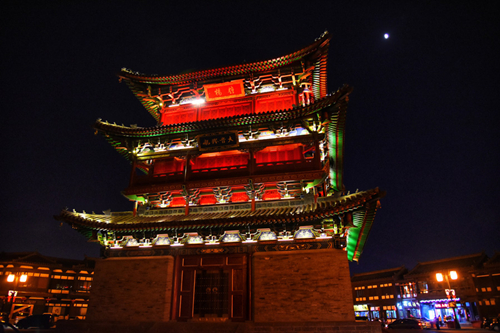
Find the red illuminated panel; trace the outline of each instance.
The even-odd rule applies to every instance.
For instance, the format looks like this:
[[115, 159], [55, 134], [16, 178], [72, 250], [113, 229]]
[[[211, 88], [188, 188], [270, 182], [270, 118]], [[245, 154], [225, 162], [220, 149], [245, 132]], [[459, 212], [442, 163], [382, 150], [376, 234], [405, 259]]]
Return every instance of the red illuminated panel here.
[[196, 121], [196, 110], [194, 109], [189, 110], [182, 109], [184, 110], [176, 111], [166, 112], [162, 115], [161, 122], [165, 125], [176, 124]]
[[276, 200], [281, 198], [277, 190], [267, 190], [263, 196], [262, 199], [265, 200]]
[[257, 163], [270, 163], [288, 161], [297, 160], [301, 160], [302, 156], [302, 147], [296, 143], [291, 145], [277, 146], [268, 147], [260, 151], [255, 154], [255, 158]]
[[244, 192], [240, 192], [236, 193], [233, 193], [231, 197], [231, 202], [247, 202], [249, 199], [248, 195]]
[[221, 171], [235, 169], [238, 167], [242, 166], [246, 167], [248, 163], [248, 154], [238, 154], [234, 155], [227, 155], [215, 156], [199, 157], [190, 161], [193, 169], [194, 170], [206, 169], [206, 171]]
[[202, 195], [200, 198], [199, 204], [202, 205], [213, 205], [217, 202], [214, 196], [215, 195]]
[[234, 104], [227, 106], [219, 107], [205, 108], [201, 110], [200, 115], [200, 120], [214, 119], [219, 118], [229, 117], [238, 115], [249, 114], [251, 113], [251, 103], [245, 103], [243, 104]]
[[176, 158], [172, 158], [174, 159], [170, 159], [156, 160], [154, 166], [154, 175], [172, 174], [176, 173], [181, 172], [184, 170], [184, 160], [183, 160]]
[[169, 207], [184, 207], [186, 204], [186, 202], [184, 198], [180, 197], [176, 197], [175, 199], [174, 197]]
[[256, 113], [260, 113], [270, 111], [284, 110], [291, 109], [293, 105], [293, 96], [288, 96], [286, 97], [277, 98], [269, 99], [265, 99], [257, 101], [256, 108]]
[[212, 101], [231, 98], [246, 96], [245, 95], [242, 79], [237, 81], [233, 81], [219, 84], [210, 84], [204, 86], [205, 96], [206, 101]]

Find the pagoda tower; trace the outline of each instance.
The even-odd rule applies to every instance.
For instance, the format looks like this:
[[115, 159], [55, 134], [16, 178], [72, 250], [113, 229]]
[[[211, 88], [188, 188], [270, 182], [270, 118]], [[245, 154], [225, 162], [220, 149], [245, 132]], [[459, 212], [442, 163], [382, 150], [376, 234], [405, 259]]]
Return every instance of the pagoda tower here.
[[348, 262], [359, 260], [383, 192], [377, 189], [347, 194], [343, 183], [344, 131], [347, 105], [352, 88], [345, 85], [333, 93], [327, 94], [327, 60], [330, 35], [326, 32], [306, 48], [275, 59], [169, 76], [146, 75], [123, 68], [118, 75], [157, 122], [155, 127], [122, 126], [99, 120], [93, 126], [131, 165], [130, 183], [122, 194], [133, 203], [133, 210], [126, 212], [106, 212], [99, 214], [63, 210], [56, 218], [69, 224], [88, 238], [102, 245], [102, 259], [97, 260], [87, 319], [97, 321], [121, 320], [161, 322], [243, 322], [260, 323], [283, 322], [353, 322], [354, 316]]

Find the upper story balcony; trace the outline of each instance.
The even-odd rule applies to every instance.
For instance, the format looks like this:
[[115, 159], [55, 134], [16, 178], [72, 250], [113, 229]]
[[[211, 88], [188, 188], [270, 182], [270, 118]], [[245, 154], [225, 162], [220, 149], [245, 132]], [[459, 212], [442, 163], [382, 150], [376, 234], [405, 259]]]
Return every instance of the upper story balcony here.
[[290, 144], [282, 146], [273, 146], [257, 151], [244, 152], [236, 150], [231, 151], [207, 153], [195, 156], [187, 156], [183, 158], [174, 157], [152, 160], [139, 166], [144, 172], [134, 172], [131, 178], [130, 187], [153, 184], [186, 182], [195, 180], [216, 179], [269, 174], [281, 174], [289, 172], [320, 170], [324, 165], [314, 147], [306, 147], [300, 144]]

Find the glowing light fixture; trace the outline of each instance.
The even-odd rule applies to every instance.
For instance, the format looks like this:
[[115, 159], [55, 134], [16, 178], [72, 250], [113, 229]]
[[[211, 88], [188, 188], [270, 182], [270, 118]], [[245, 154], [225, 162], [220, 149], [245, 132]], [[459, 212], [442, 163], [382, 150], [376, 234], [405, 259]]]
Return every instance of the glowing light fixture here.
[[169, 245], [171, 244], [171, 240], [169, 239], [168, 234], [158, 234], [155, 240], [153, 240], [154, 245]]
[[231, 231], [225, 231], [225, 232], [221, 239], [223, 243], [228, 243], [241, 242], [242, 240], [238, 230], [233, 230]]
[[313, 227], [311, 226], [301, 226], [294, 236], [295, 239], [304, 239], [315, 238], [315, 236], [312, 230]]
[[277, 240], [277, 237], [275, 233], [268, 228], [264, 228], [262, 229], [258, 229], [256, 234], [255, 238], [260, 241], [272, 241]]
[[25, 282], [27, 281], [27, 274], [22, 274], [20, 278], [20, 282], [24, 283]]
[[186, 242], [188, 244], [203, 244], [204, 242], [203, 238], [197, 233], [190, 233], [186, 234], [188, 235]]
[[192, 104], [196, 105], [200, 105], [205, 103], [205, 100], [201, 98], [196, 98], [198, 99], [194, 99], [192, 102]]
[[450, 271], [450, 277], [452, 280], [456, 280], [458, 279], [458, 275], [456, 271]]
[[438, 282], [442, 282], [444, 278], [443, 279], [443, 274], [441, 273], [436, 273], [436, 278]]
[[260, 93], [269, 92], [274, 91], [275, 90], [274, 86], [270, 85], [265, 85], [267, 86], [263, 86], [260, 90]]
[[7, 278], [8, 283], [9, 282], [13, 282], [15, 278], [15, 275], [13, 274], [9, 274]]
[[388, 39], [390, 37], [388, 33], [385, 33], [384, 36], [385, 39]]

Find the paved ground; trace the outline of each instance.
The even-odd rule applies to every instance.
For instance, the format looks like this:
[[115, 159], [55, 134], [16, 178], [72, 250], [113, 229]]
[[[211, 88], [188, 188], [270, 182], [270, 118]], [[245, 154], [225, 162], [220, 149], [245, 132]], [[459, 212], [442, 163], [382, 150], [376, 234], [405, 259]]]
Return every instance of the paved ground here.
[[[489, 330], [478, 328], [473, 328], [471, 324], [469, 323], [461, 323], [461, 329], [450, 329], [446, 327], [441, 327], [441, 329], [440, 330], [432, 329], [424, 329], [425, 333], [489, 333]], [[415, 333], [415, 330], [409, 329], [383, 329], [384, 333]]]
[[[460, 329], [450, 329], [446, 327], [441, 328], [440, 330], [433, 329], [417, 330], [423, 333], [491, 333], [489, 330], [477, 328], [473, 328], [470, 324], [465, 323], [460, 325], [463, 327]], [[416, 330], [412, 329], [383, 329], [383, 333], [416, 333]], [[20, 332], [43, 333], [53, 333], [56, 329], [38, 329], [32, 328], [34, 329], [25, 329], [19, 330]]]

